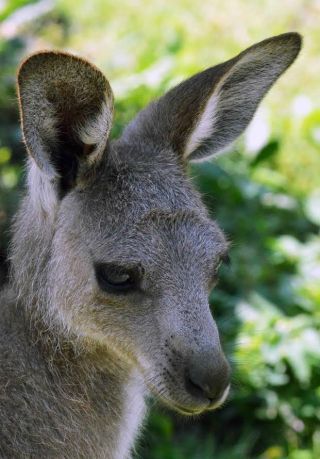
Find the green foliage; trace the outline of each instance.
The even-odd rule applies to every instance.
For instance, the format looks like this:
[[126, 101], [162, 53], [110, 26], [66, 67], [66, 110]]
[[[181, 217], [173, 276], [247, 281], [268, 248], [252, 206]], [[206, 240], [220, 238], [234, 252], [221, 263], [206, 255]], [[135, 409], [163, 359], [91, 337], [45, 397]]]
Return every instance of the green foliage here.
[[0, 21], [2, 21], [17, 11], [21, 8], [27, 5], [35, 2], [37, 0], [12, 0], [9, 2], [4, 2], [4, 5], [0, 11]]
[[[200, 190], [212, 216], [217, 219], [231, 241], [231, 267], [222, 267], [220, 284], [212, 293], [210, 299], [213, 312], [218, 321], [222, 339], [234, 366], [234, 387], [229, 402], [218, 412], [204, 416], [196, 422], [184, 422], [172, 414], [153, 407], [147, 428], [148, 432], [137, 448], [137, 457], [152, 459], [314, 459], [320, 457], [320, 179], [320, 112], [318, 92], [319, 61], [313, 43], [320, 43], [316, 2], [293, 2], [288, 9], [283, 2], [258, 2], [239, 0], [236, 9], [233, 3], [206, 0], [200, 4], [186, 0], [176, 0], [165, 5], [159, 0], [147, 0], [113, 2], [106, 0], [79, 3], [74, 0], [59, 0], [51, 10], [16, 26], [14, 14], [40, 2], [17, 0], [0, 5], [0, 54], [1, 65], [0, 86], [0, 225], [1, 229], [0, 260], [4, 257], [8, 241], [8, 221], [16, 207], [21, 182], [23, 157], [14, 87], [14, 76], [19, 60], [32, 48], [59, 46], [75, 50], [89, 57], [109, 72], [116, 94], [116, 118], [112, 136], [119, 135], [123, 127], [140, 108], [184, 77], [206, 66], [230, 57], [251, 42], [262, 38], [258, 16], [263, 18], [269, 35], [287, 30], [293, 21], [302, 32], [305, 27], [301, 17], [308, 23], [308, 34], [300, 68], [296, 64], [272, 92], [267, 105], [269, 117], [262, 126], [271, 132], [260, 147], [250, 148], [248, 137], [231, 153], [214, 162], [191, 167], [190, 172], [196, 185]], [[261, 136], [252, 126], [253, 138]], [[10, 28], [2, 28], [12, 20]]]
[[231, 401], [223, 410], [223, 417], [228, 421], [214, 428], [217, 436], [223, 438], [230, 422], [238, 421], [238, 434], [233, 439], [233, 444], [245, 440], [248, 432], [255, 432], [255, 438], [248, 437], [249, 451], [241, 457], [281, 458], [288, 457], [316, 457], [319, 451], [320, 421], [320, 295], [320, 241], [318, 215], [318, 190], [301, 198], [286, 192], [285, 178], [277, 170], [277, 180], [265, 180], [266, 172], [262, 177], [256, 173], [256, 168], [263, 168], [272, 176], [276, 144], [280, 146], [280, 139], [263, 147], [256, 155], [254, 160], [237, 152], [209, 165], [202, 164], [192, 168], [196, 183], [203, 193], [209, 208], [235, 244], [231, 247], [232, 267], [221, 272], [221, 283], [211, 296], [212, 308], [219, 322], [222, 336], [226, 341], [226, 347], [231, 347], [231, 358], [235, 363], [235, 388]]

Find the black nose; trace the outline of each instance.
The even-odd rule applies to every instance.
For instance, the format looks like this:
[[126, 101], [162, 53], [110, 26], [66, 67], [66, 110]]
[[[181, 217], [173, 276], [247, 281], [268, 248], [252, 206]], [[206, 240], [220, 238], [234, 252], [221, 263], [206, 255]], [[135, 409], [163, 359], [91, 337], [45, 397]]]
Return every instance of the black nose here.
[[192, 363], [187, 370], [186, 375], [186, 389], [193, 397], [209, 399], [211, 403], [219, 400], [227, 388], [230, 382], [230, 375], [231, 373], [229, 364], [222, 353], [218, 356], [202, 356], [197, 361]]

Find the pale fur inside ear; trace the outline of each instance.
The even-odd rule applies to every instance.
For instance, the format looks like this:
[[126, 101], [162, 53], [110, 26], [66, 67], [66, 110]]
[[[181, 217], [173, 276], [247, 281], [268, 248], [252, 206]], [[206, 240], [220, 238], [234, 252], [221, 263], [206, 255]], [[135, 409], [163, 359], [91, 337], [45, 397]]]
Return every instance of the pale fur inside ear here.
[[[27, 177], [29, 194], [32, 205], [39, 217], [54, 218], [58, 207], [57, 186], [58, 175], [54, 174], [48, 175], [48, 163], [46, 169], [40, 169], [33, 158], [31, 156], [28, 161], [28, 173]], [[94, 149], [87, 158], [90, 163], [92, 163], [99, 159], [103, 153], [107, 140], [107, 136], [111, 126], [112, 120], [112, 108], [104, 101], [102, 104], [101, 109], [95, 117], [88, 119], [84, 125], [78, 127], [78, 132], [79, 138], [85, 145], [95, 145]], [[43, 119], [43, 123], [41, 129], [46, 133], [46, 137], [54, 144], [57, 137], [56, 131], [58, 122], [54, 114], [48, 110], [46, 118]]]
[[103, 101], [100, 109], [97, 114], [93, 117], [86, 120], [85, 124], [77, 128], [77, 133], [82, 143], [89, 146], [94, 146], [93, 150], [87, 157], [88, 163], [93, 163], [99, 159], [102, 155], [108, 139], [108, 135], [111, 128], [112, 122], [112, 118], [113, 106], [105, 101]]
[[271, 41], [251, 48], [241, 56], [223, 76], [215, 87], [187, 140], [184, 152], [184, 158], [194, 161], [204, 160], [227, 149], [243, 131], [251, 120], [261, 100], [272, 85], [291, 63], [295, 56], [290, 48], [286, 49], [283, 44], [279, 45], [275, 42]]
[[32, 158], [29, 158], [28, 163], [28, 187], [30, 199], [33, 207], [36, 211], [36, 215], [40, 216], [45, 216], [50, 219], [54, 218], [58, 204], [58, 201], [56, 189], [56, 185], [53, 179], [48, 179], [47, 175], [42, 171], [40, 169]]
[[215, 93], [210, 96], [210, 98], [205, 106], [204, 110], [196, 124], [187, 142], [184, 153], [184, 159], [188, 158], [192, 152], [196, 150], [204, 141], [212, 135], [214, 128], [216, 112], [218, 101], [218, 95]]

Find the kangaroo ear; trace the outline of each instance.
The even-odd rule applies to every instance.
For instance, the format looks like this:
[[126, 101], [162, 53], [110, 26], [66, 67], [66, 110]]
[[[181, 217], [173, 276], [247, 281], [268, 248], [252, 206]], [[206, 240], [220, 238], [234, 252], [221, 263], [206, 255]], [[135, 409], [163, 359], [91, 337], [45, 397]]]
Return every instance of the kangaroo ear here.
[[28, 152], [45, 175], [53, 181], [58, 180], [62, 193], [74, 185], [80, 172], [85, 173], [87, 169], [100, 160], [105, 150], [112, 122], [113, 108], [113, 96], [109, 83], [99, 70], [86, 61], [72, 55], [58, 52], [40, 52], [29, 57], [21, 66], [18, 73], [18, 92], [20, 103], [20, 109], [24, 139]]
[[234, 58], [224, 63], [208, 69], [190, 78], [171, 90], [164, 96], [141, 112], [124, 133], [124, 137], [142, 135], [150, 140], [172, 148], [185, 159], [194, 161], [208, 158], [229, 146], [242, 132], [251, 120], [260, 101], [281, 74], [287, 69], [297, 56], [301, 47], [301, 36], [296, 33], [287, 33], [263, 41], [249, 48]]

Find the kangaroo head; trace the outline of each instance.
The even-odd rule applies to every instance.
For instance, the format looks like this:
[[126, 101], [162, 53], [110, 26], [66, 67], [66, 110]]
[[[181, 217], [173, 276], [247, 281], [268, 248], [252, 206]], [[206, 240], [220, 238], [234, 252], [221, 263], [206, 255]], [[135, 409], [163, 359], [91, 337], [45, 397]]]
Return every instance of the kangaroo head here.
[[18, 83], [23, 131], [29, 158], [27, 206], [21, 212], [28, 215], [28, 222], [20, 231], [20, 243], [30, 247], [13, 252], [13, 269], [19, 274], [19, 266], [31, 259], [32, 285], [43, 285], [46, 293], [47, 318], [63, 327], [65, 332], [104, 346], [128, 364], [139, 369], [152, 392], [166, 403], [183, 413], [195, 414], [216, 406], [227, 396], [230, 374], [229, 367], [220, 345], [218, 330], [209, 310], [208, 295], [216, 280], [218, 267], [228, 252], [228, 244], [217, 224], [210, 220], [197, 192], [192, 188], [185, 171], [187, 162], [205, 160], [229, 146], [247, 126], [264, 94], [297, 56], [302, 42], [298, 34], [288, 33], [258, 43], [227, 62], [208, 69], [183, 82], [139, 113], [126, 129], [119, 140], [108, 142], [112, 122], [113, 98], [109, 84], [99, 70], [84, 60], [65, 53], [43, 52], [30, 56], [20, 67]]

